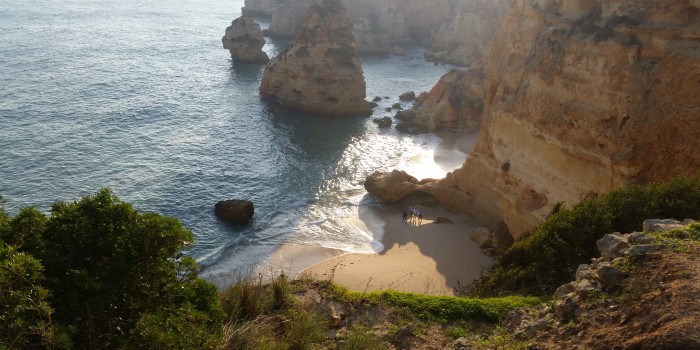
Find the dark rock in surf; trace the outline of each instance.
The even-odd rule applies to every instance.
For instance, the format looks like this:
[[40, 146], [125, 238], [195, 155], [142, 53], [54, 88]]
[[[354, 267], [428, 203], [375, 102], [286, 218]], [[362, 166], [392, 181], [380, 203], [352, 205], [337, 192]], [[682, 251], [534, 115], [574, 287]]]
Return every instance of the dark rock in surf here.
[[237, 225], [243, 225], [248, 224], [254, 213], [254, 207], [252, 202], [247, 200], [226, 200], [217, 202], [215, 206], [215, 215], [221, 220], [227, 223]]

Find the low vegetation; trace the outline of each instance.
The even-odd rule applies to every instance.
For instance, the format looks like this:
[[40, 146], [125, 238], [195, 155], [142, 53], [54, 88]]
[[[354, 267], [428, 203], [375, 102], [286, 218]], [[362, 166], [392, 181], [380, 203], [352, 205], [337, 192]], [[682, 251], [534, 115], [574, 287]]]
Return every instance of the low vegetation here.
[[628, 232], [641, 231], [642, 222], [649, 218], [674, 218], [680, 220], [700, 217], [700, 173], [693, 175], [680, 175], [666, 183], [644, 185], [632, 185], [601, 196], [592, 196], [581, 201], [570, 209], [566, 209], [559, 205], [553, 214], [544, 222], [537, 227], [529, 237], [515, 244], [499, 258], [488, 274], [474, 284], [472, 294], [476, 296], [497, 296], [510, 294], [547, 296], [552, 294], [557, 287], [572, 280], [578, 266], [597, 256], [596, 241], [611, 232]]

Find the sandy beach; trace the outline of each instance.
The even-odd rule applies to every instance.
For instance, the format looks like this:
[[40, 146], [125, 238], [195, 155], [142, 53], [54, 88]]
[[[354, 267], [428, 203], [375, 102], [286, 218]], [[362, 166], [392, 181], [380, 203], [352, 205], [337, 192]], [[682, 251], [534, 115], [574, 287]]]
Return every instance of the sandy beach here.
[[[468, 216], [441, 205], [429, 197], [417, 195], [398, 203], [379, 206], [360, 206], [356, 217], [351, 218], [349, 224], [372, 234], [373, 238], [382, 243], [384, 249], [373, 254], [345, 253], [338, 250], [308, 246], [291, 243], [282, 245], [268, 261], [268, 268], [272, 274], [282, 272], [293, 275], [309, 274], [318, 279], [330, 279], [352, 290], [359, 291], [394, 290], [435, 295], [452, 295], [458, 284], [464, 285], [479, 277], [482, 271], [492, 265], [493, 259], [484, 254], [469, 237], [470, 230], [480, 226], [475, 220]], [[436, 166], [444, 173], [454, 170], [462, 164], [473, 148], [476, 135], [461, 136], [453, 134], [439, 135], [444, 141], [429, 153], [429, 160], [419, 158], [406, 169], [409, 173], [416, 174], [427, 168], [434, 174]], [[416, 205], [424, 210], [422, 225], [413, 225], [402, 223], [402, 209]], [[432, 222], [439, 217], [448, 218], [453, 224], [436, 224]]]

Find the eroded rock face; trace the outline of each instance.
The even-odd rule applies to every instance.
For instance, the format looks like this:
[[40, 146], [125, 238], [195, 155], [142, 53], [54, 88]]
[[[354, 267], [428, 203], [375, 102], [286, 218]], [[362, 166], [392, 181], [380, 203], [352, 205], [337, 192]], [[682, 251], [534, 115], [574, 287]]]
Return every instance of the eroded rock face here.
[[[430, 38], [432, 31], [446, 19], [450, 17], [452, 9], [451, 0], [436, 0], [428, 2], [421, 0], [342, 0], [353, 23], [353, 32], [356, 38], [358, 50], [362, 53], [388, 53], [393, 45], [413, 42], [419, 43]], [[301, 23], [306, 17], [311, 0], [272, 0], [276, 3], [270, 6], [266, 1], [262, 4], [248, 4], [249, 0], [246, 4], [245, 10], [257, 13], [270, 13], [271, 21], [268, 33], [273, 36], [286, 37], [292, 37]]]
[[674, 168], [694, 172], [700, 166], [700, 96], [700, 53], [697, 43], [700, 36], [700, 4], [692, 1], [572, 1], [518, 0], [507, 15], [487, 57], [484, 91], [485, 110], [478, 144], [464, 166], [446, 179], [442, 184], [473, 195], [481, 207], [472, 211], [492, 214], [491, 222], [504, 221], [516, 239], [544, 220], [557, 202], [577, 203], [583, 194], [605, 193], [631, 183], [665, 180], [674, 176]]
[[482, 57], [498, 29], [500, 24], [513, 0], [460, 0], [450, 20], [442, 23], [435, 31], [432, 41], [431, 51], [426, 53], [426, 58], [452, 64], [468, 66]]
[[313, 113], [329, 115], [341, 115], [366, 114], [370, 112], [369, 102], [365, 101], [366, 89], [360, 58], [356, 49], [351, 23], [340, 0], [314, 0], [307, 18], [302, 24], [291, 43], [280, 55], [269, 62], [264, 71], [260, 88], [261, 95], [272, 97], [279, 100], [286, 106]]
[[242, 10], [243, 13], [254, 14], [258, 14], [270, 16], [277, 5], [278, 0], [244, 0], [244, 6]]
[[234, 20], [231, 25], [226, 29], [225, 34], [222, 38], [223, 47], [229, 50], [233, 59], [237, 61], [250, 62], [268, 62], [269, 58], [267, 54], [261, 50], [265, 43], [262, 31], [252, 15], [245, 14]]
[[397, 118], [402, 120], [401, 124], [397, 125], [397, 129], [410, 133], [421, 133], [432, 132], [442, 129], [460, 129], [470, 133], [478, 131], [483, 110], [483, 95], [484, 69], [473, 69], [471, 70], [453, 70], [443, 76], [427, 95], [420, 101], [419, 106], [411, 111], [405, 111], [400, 117], [397, 113]]

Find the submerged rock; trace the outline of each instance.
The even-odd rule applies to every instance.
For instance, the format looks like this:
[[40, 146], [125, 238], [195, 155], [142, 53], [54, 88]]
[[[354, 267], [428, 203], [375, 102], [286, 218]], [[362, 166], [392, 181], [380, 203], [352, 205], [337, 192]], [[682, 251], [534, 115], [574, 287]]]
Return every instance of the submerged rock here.
[[232, 58], [236, 61], [251, 62], [268, 62], [269, 58], [267, 54], [261, 50], [265, 43], [260, 25], [254, 22], [254, 16], [245, 14], [234, 20], [230, 26], [226, 29], [225, 34], [222, 38], [222, 43], [224, 48], [229, 50]]

